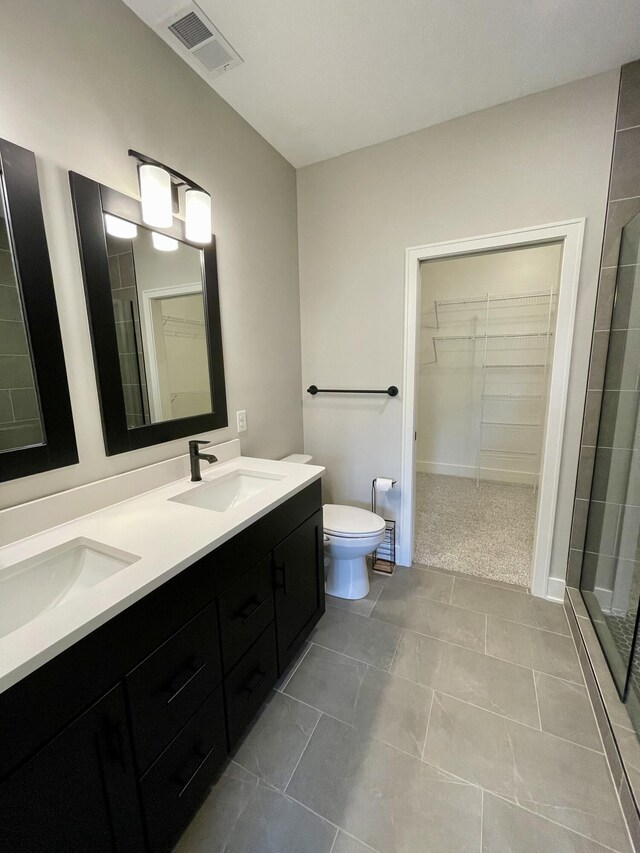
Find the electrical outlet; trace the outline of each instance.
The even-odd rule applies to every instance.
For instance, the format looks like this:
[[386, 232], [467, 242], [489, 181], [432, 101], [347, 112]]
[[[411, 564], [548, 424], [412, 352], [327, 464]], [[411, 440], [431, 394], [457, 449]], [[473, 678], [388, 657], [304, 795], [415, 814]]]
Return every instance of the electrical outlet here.
[[247, 431], [247, 417], [246, 410], [237, 411], [237, 429], [239, 433]]

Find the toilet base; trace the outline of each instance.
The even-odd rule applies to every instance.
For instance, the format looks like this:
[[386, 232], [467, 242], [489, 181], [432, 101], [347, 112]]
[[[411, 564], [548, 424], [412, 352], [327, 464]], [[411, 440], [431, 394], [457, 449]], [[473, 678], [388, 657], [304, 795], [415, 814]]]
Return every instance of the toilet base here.
[[353, 558], [345, 559], [330, 557], [327, 572], [325, 586], [326, 594], [336, 597], [351, 600], [361, 599], [367, 596], [370, 590], [369, 578], [365, 555]]

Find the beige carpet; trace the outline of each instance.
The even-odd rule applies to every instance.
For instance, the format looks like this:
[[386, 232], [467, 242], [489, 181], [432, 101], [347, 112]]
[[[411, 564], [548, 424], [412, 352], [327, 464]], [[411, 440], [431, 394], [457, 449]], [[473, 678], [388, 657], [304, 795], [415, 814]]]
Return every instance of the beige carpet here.
[[477, 487], [474, 479], [443, 475], [418, 473], [417, 481], [414, 559], [416, 563], [443, 568], [514, 584], [529, 588], [536, 512], [536, 496], [531, 486], [482, 481]]

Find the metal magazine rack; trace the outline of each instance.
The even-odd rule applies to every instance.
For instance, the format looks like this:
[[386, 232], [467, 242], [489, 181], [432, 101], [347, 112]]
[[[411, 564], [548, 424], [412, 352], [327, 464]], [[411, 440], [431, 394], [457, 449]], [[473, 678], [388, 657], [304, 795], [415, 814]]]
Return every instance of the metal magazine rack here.
[[[392, 574], [396, 564], [395, 558], [396, 520], [385, 519], [385, 535], [383, 541], [373, 553], [370, 559], [371, 569], [374, 571], [387, 574]], [[377, 513], [376, 497], [375, 478], [372, 482], [372, 497], [371, 502], [372, 508], [372, 512]]]

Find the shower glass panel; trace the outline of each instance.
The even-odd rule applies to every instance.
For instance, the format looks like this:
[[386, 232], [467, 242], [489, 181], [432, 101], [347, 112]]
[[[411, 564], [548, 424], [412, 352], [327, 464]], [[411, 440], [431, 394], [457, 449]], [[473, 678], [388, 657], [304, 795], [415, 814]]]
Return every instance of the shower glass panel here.
[[640, 527], [640, 265], [640, 213], [622, 229], [611, 330], [609, 340], [598, 435], [596, 448], [581, 579], [581, 591], [622, 699], [640, 697], [640, 656], [634, 654], [640, 593], [640, 556], [638, 552]]

